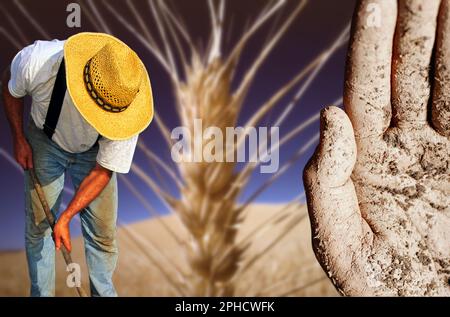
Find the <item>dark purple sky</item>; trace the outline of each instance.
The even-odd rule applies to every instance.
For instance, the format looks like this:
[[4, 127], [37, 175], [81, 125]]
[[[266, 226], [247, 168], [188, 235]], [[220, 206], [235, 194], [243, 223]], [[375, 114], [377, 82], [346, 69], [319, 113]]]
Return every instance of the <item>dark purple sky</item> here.
[[[298, 72], [323, 50], [330, 45], [350, 20], [356, 0], [310, 0], [307, 6], [271, 55], [259, 73], [244, 105], [239, 122], [244, 123], [258, 106]], [[0, 198], [0, 250], [21, 248], [23, 244], [24, 215], [23, 206], [23, 178], [20, 172], [0, 156]], [[310, 88], [280, 128], [280, 136], [284, 135], [323, 107], [342, 95], [345, 52], [345, 47], [335, 53], [323, 69]], [[103, 11], [103, 15], [114, 34], [135, 49], [144, 61], [150, 73], [156, 109], [170, 128], [180, 125], [176, 119], [172, 95], [168, 78], [158, 63], [130, 33], [124, 29], [108, 11]], [[52, 38], [64, 39], [73, 34], [83, 31], [95, 31], [87, 18], [82, 16], [82, 27], [77, 29], [68, 28], [65, 23], [67, 14], [65, 10], [68, 3], [77, 1], [24, 0], [19, 1]], [[313, 146], [303, 157], [258, 198], [258, 202], [287, 202], [303, 191], [301, 176], [303, 167], [313, 151]], [[0, 26], [23, 46], [44, 38], [12, 2], [14, 1], [2, 1], [0, 6], [7, 11], [1, 10]], [[230, 35], [224, 47], [226, 53], [242, 32], [247, 20], [255, 18], [266, 1], [260, 0], [226, 0], [227, 8], [227, 16], [226, 25], [233, 25], [232, 29], [226, 28]], [[190, 32], [198, 43], [205, 42], [209, 24], [206, 0], [173, 0], [172, 4], [185, 19]], [[123, 224], [146, 218], [150, 215], [141, 204], [127, 189], [123, 184], [119, 183], [120, 189], [119, 219]], [[238, 80], [242, 77], [242, 73], [259, 52], [271, 27], [264, 27], [248, 45], [242, 57], [237, 75]], [[156, 124], [152, 124], [142, 135], [147, 145], [167, 162], [171, 162], [170, 154], [158, 131]], [[319, 130], [317, 122], [282, 148], [280, 154], [280, 164], [286, 161]], [[18, 50], [2, 33], [0, 37], [0, 70], [5, 68]], [[11, 138], [3, 110], [0, 113], [0, 147], [12, 154]], [[152, 33], [157, 33], [146, 1], [134, 0], [135, 5], [149, 24], [149, 28]], [[247, 197], [265, 180], [272, 175], [255, 173], [242, 198]], [[134, 25], [138, 25], [122, 1], [108, 1]], [[148, 189], [142, 192], [155, 209], [165, 212], [163, 206]], [[277, 117], [290, 98], [287, 98], [263, 121], [263, 125]], [[138, 150], [134, 159], [150, 173], [154, 175], [147, 161]], [[12, 23], [5, 17], [5, 11], [20, 28], [28, 43], [22, 42]], [[145, 189], [143, 185], [132, 173], [126, 176], [140, 188]], [[281, 20], [298, 1], [291, 0]], [[74, 233], [78, 231], [74, 224]]]

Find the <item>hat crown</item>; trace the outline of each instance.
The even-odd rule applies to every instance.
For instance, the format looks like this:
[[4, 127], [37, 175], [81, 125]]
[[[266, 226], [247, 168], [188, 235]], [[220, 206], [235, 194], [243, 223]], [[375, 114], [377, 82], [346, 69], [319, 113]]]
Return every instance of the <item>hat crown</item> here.
[[142, 78], [142, 67], [138, 56], [131, 50], [127, 49], [120, 45], [116, 45], [113, 43], [108, 43], [94, 55], [90, 61], [89, 70], [92, 83], [94, 89], [106, 103], [118, 108], [126, 107], [131, 104], [139, 90]]

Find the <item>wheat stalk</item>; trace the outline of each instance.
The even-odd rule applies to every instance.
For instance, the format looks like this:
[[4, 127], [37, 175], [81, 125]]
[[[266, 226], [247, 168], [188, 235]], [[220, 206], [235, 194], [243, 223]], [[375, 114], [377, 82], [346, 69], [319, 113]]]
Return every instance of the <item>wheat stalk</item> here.
[[[232, 287], [226, 283], [237, 269], [236, 265], [240, 256], [240, 251], [237, 247], [226, 263], [217, 263], [217, 258], [213, 255], [220, 252], [234, 243], [236, 232], [235, 226], [237, 219], [233, 212], [235, 200], [224, 200], [223, 196], [233, 179], [234, 163], [193, 163], [185, 162], [180, 164], [180, 172], [184, 182], [181, 192], [181, 199], [176, 203], [175, 210], [190, 233], [191, 240], [188, 246], [188, 260], [191, 271], [189, 287], [189, 294], [198, 296], [211, 295], [233, 295]], [[194, 57], [192, 64], [188, 69], [185, 82], [180, 84], [180, 88], [178, 92], [179, 107], [185, 110], [181, 115], [182, 125], [187, 127], [194, 134], [193, 120], [201, 117], [204, 129], [213, 126], [219, 127], [224, 133], [226, 127], [234, 127], [237, 117], [235, 109], [229, 107], [231, 93], [230, 89], [231, 81], [230, 72], [221, 72], [222, 62], [217, 58], [205, 67], [202, 62]], [[211, 169], [217, 167], [220, 171], [221, 176], [220, 180], [211, 184], [208, 180]], [[218, 72], [222, 73], [221, 77], [217, 77]], [[191, 140], [192, 146], [195, 140]]]

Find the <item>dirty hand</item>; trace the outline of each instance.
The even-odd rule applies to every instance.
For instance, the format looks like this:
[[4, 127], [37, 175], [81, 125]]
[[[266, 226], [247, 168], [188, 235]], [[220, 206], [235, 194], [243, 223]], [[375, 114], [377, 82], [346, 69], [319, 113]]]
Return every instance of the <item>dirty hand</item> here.
[[381, 0], [363, 0], [358, 4], [349, 51], [344, 96], [345, 112], [335, 106], [322, 110], [320, 144], [304, 171], [304, 180], [312, 228], [313, 246], [318, 260], [338, 290], [344, 295], [442, 295], [450, 296], [450, 38], [450, 0], [398, 0]]
[[22, 137], [23, 138], [20, 138], [14, 139], [14, 155], [17, 162], [24, 170], [32, 169], [33, 167], [33, 160], [32, 151], [31, 147], [26, 139]]
[[69, 227], [70, 221], [64, 217], [60, 217], [60, 218], [55, 225], [53, 232], [56, 250], [60, 250], [61, 246], [61, 242], [62, 243], [70, 254], [71, 250], [70, 229]]

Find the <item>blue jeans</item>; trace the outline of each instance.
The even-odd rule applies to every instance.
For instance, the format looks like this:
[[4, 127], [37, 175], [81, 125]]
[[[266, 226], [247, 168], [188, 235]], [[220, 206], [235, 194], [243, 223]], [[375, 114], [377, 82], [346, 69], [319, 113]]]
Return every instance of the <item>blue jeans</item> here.
[[[97, 198], [86, 208], [79, 213], [80, 217], [85, 249], [86, 260], [89, 272], [91, 296], [117, 296], [112, 280], [112, 276], [116, 266], [118, 254], [116, 243], [117, 197], [117, 179], [114, 173], [111, 181]], [[86, 152], [74, 154], [65, 151], [52, 141], [30, 120], [27, 130], [27, 138], [33, 150], [34, 168], [37, 176], [42, 186], [49, 205], [57, 220], [64, 186], [64, 181], [66, 174], [70, 177], [76, 190], [95, 165], [98, 148], [98, 144]], [[55, 248], [50, 229], [28, 173], [26, 173], [25, 182], [25, 197], [26, 221], [25, 236], [26, 252], [31, 283], [31, 296], [55, 296]]]

